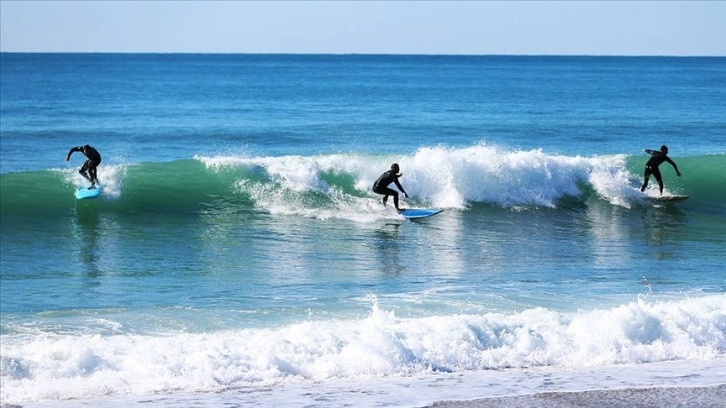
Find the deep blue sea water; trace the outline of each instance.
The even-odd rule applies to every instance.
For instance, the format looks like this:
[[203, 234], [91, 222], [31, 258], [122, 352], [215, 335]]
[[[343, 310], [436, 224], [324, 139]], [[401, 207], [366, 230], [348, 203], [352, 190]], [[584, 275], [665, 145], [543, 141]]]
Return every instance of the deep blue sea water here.
[[[724, 384], [726, 367], [726, 58], [292, 55], [72, 54], [2, 54], [0, 58], [0, 404], [28, 406], [212, 406], [253, 404], [267, 406], [422, 406], [438, 400], [619, 387]], [[400, 163], [407, 207], [444, 208], [442, 214], [420, 221], [406, 221], [369, 190], [373, 181], [394, 162]], [[667, 164], [661, 166], [667, 194], [690, 194], [689, 200], [670, 204], [653, 201], [658, 186], [639, 192], [647, 149], [656, 149], [666, 143], [683, 177]], [[70, 147], [93, 144], [104, 157], [98, 173], [105, 192], [99, 200], [75, 201], [73, 190], [85, 182], [77, 172], [83, 161], [80, 152], [63, 161]]]

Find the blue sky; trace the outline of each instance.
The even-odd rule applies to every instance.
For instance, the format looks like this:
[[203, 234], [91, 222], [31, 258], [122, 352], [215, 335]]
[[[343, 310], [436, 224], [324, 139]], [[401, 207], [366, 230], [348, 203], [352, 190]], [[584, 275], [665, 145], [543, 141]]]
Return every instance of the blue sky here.
[[312, 1], [242, 1], [22, 1], [0, 0], [0, 50], [4, 52], [198, 52], [221, 53], [288, 53], [479, 54], [548, 55], [726, 55], [726, 1], [646, 1], [640, 2], [610, 1], [550, 2], [400, 1], [396, 2]]

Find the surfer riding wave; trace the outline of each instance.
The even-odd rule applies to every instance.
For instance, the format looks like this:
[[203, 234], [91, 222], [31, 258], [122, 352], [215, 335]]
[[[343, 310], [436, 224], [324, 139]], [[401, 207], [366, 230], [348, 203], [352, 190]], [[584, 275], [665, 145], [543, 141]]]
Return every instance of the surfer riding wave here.
[[71, 156], [74, 152], [81, 152], [85, 155], [87, 159], [79, 171], [80, 174], [91, 183], [91, 189], [95, 188], [96, 183], [98, 183], [97, 172], [97, 167], [101, 162], [101, 155], [96, 149], [89, 145], [84, 145], [71, 148], [64, 161], [69, 161]]
[[408, 198], [408, 195], [398, 180], [403, 175], [400, 173], [400, 168], [397, 163], [393, 163], [390, 169], [382, 174], [374, 183], [372, 188], [373, 192], [383, 195], [383, 204], [386, 205], [389, 196], [393, 196], [395, 209], [400, 212], [405, 210], [399, 207], [399, 199], [398, 192], [388, 187], [391, 183], [395, 183], [396, 187]]
[[658, 183], [661, 196], [663, 192], [663, 185], [662, 176], [659, 167], [663, 162], [667, 162], [672, 165], [676, 172], [677, 176], [681, 176], [676, 164], [667, 156], [668, 152], [668, 146], [664, 145], [658, 151], [647, 149], [644, 151], [652, 156], [651, 157], [646, 164], [644, 175], [644, 182], [641, 188], [641, 192], [644, 192], [648, 185], [650, 176], [653, 175]]

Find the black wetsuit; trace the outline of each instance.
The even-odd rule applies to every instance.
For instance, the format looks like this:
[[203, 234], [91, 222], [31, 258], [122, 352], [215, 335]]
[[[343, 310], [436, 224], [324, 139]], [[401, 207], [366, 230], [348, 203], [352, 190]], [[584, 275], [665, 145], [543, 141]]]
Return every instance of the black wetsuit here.
[[398, 189], [405, 194], [405, 191], [398, 180], [398, 175], [391, 170], [390, 170], [383, 173], [374, 183], [372, 188], [375, 193], [384, 195], [383, 202], [385, 206], [389, 195], [394, 197], [394, 203], [397, 209], [398, 207], [398, 192], [388, 187], [391, 183], [395, 183]]
[[[83, 165], [79, 171], [79, 173], [94, 184], [98, 182], [97, 175], [97, 167], [101, 162], [101, 154], [94, 148], [88, 145], [88, 151], [87, 153], [83, 151], [84, 146], [78, 146], [70, 149], [68, 157], [75, 152], [82, 152], [87, 158], [86, 162]], [[85, 173], [88, 172], [88, 175]]]
[[653, 175], [658, 183], [662, 193], [663, 187], [662, 176], [659, 167], [663, 162], [667, 162], [671, 164], [678, 174], [679, 171], [675, 163], [664, 153], [660, 151], [648, 151], [652, 156], [648, 161], [645, 167], [644, 178], [644, 183], [641, 188], [641, 191], [644, 191], [648, 184], [650, 176]]

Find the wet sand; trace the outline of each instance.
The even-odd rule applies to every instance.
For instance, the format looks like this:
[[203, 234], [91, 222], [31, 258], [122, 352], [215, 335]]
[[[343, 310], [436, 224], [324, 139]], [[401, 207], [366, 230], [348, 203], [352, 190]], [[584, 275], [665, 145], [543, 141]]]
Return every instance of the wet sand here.
[[522, 396], [487, 398], [468, 401], [445, 401], [434, 403], [426, 408], [576, 408], [702, 408], [726, 408], [726, 384], [711, 387], [677, 388], [646, 388], [611, 390], [601, 390], [577, 392], [558, 392], [544, 393]]

